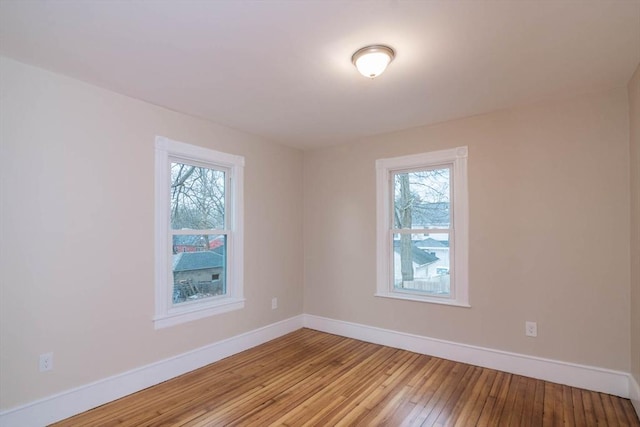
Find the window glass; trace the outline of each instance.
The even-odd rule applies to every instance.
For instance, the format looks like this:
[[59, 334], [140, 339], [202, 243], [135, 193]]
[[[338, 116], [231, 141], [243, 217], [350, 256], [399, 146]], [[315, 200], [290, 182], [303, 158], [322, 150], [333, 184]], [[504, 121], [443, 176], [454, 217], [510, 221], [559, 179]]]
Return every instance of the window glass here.
[[394, 228], [448, 228], [450, 223], [450, 168], [440, 168], [428, 170], [394, 173]]
[[173, 263], [172, 267], [173, 279], [173, 305], [177, 304], [214, 297], [226, 294], [225, 272], [226, 268], [226, 235], [207, 235], [173, 235]]
[[468, 148], [463, 146], [455, 148], [376, 160], [377, 217], [377, 267], [376, 296], [469, 307], [468, 248], [468, 187], [467, 166]]
[[451, 293], [449, 268], [450, 268], [449, 240], [447, 233], [430, 234], [425, 237], [424, 233], [401, 234], [396, 233], [393, 237], [393, 284], [396, 291], [415, 291], [439, 297], [449, 297]]
[[158, 136], [155, 145], [155, 306], [154, 327], [163, 328], [242, 308], [244, 307], [243, 286], [243, 193], [244, 157], [172, 140]]
[[218, 170], [181, 163], [171, 162], [171, 225], [174, 230], [187, 229], [199, 230], [208, 229], [225, 229], [225, 172]]

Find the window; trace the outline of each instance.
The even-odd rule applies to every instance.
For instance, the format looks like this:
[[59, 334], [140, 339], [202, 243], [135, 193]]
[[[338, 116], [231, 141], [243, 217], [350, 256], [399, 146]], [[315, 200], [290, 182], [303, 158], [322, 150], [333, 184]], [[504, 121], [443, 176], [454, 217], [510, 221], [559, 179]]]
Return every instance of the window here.
[[171, 140], [163, 137], [157, 137], [155, 168], [156, 290], [154, 323], [156, 328], [166, 327], [219, 313], [243, 308], [243, 236], [242, 232], [243, 204], [243, 178], [244, 158]]
[[468, 227], [467, 146], [451, 149], [401, 157], [377, 160], [377, 296], [462, 306], [469, 306], [468, 297]]

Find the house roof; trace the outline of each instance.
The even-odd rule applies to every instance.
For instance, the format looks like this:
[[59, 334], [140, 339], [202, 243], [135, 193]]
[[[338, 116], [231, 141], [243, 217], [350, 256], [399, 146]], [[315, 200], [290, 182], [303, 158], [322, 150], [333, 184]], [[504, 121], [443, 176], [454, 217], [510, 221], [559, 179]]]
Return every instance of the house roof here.
[[210, 251], [186, 252], [181, 252], [173, 255], [173, 272], [208, 269], [215, 268], [222, 268], [224, 265], [224, 251], [219, 250], [224, 247], [219, 247]]
[[[203, 235], [173, 235], [173, 246], [182, 246], [203, 247]], [[224, 236], [219, 235], [209, 240], [209, 248], [212, 249], [219, 246], [224, 245]]]
[[173, 245], [179, 245], [198, 246], [198, 245], [202, 246], [201, 240], [203, 236], [197, 235], [173, 235]]
[[[440, 259], [434, 254], [421, 249], [416, 246], [414, 241], [412, 244], [412, 250], [413, 262], [419, 265], [431, 264], [432, 263]], [[394, 251], [399, 254], [400, 252], [400, 240], [394, 240]]]
[[434, 239], [430, 237], [425, 239], [415, 241], [415, 245], [419, 248], [448, 248], [449, 246], [448, 241], [442, 241]]

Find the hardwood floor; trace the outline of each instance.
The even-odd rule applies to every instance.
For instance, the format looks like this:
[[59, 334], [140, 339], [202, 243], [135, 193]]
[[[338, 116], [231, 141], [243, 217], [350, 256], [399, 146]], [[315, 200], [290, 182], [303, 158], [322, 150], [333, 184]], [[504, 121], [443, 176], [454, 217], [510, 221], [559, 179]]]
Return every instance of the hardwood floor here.
[[301, 330], [187, 374], [55, 424], [59, 426], [328, 426], [561, 426], [640, 426], [630, 401], [613, 396], [565, 386], [350, 339], [306, 329]]

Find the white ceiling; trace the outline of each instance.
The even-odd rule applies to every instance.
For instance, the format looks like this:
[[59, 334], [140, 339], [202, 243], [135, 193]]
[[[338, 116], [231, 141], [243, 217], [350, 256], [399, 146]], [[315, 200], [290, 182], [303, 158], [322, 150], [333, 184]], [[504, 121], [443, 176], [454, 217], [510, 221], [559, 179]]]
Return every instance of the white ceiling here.
[[[123, 94], [303, 149], [343, 143], [352, 139], [595, 90], [625, 86], [640, 61], [640, 0], [456, 1], [330, 1], [157, 0], [153, 1], [52, 1], [0, 0], [0, 54], [61, 73]], [[362, 77], [350, 62], [351, 54], [362, 46], [379, 43], [389, 44], [398, 54], [385, 73], [373, 81]]]

